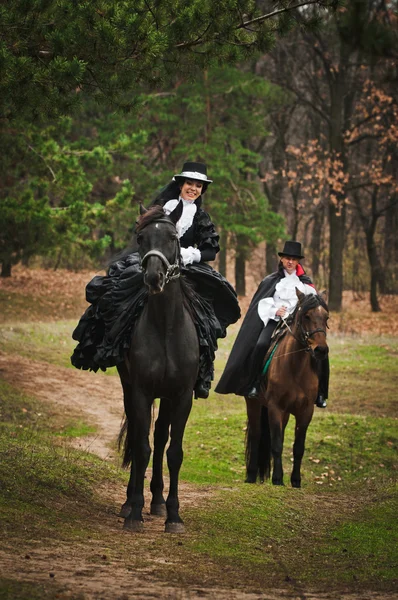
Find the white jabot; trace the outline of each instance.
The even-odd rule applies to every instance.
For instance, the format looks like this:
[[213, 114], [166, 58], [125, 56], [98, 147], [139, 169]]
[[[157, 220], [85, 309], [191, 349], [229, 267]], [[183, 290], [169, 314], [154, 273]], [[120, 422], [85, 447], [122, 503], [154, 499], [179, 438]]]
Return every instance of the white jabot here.
[[281, 318], [276, 315], [277, 310], [283, 306], [287, 308], [287, 314], [291, 314], [294, 310], [297, 304], [298, 300], [296, 293], [296, 287], [304, 294], [316, 294], [316, 290], [311, 286], [302, 282], [295, 272], [289, 275], [285, 269], [285, 277], [283, 278], [277, 283], [274, 296], [269, 298], [265, 298], [260, 301], [258, 305], [258, 314], [266, 326], [269, 319], [279, 320]]
[[170, 200], [164, 204], [164, 211], [167, 215], [171, 213], [177, 206], [180, 200], [183, 202], [183, 211], [181, 217], [176, 226], [179, 238], [181, 238], [188, 229], [192, 226], [193, 220], [197, 210], [197, 205], [193, 202], [187, 201], [180, 197], [177, 201], [177, 199]]

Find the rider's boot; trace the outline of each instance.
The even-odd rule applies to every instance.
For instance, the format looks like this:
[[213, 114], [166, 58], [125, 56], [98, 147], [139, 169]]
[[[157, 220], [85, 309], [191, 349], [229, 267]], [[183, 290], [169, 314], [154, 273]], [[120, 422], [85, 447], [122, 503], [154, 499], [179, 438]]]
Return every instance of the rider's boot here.
[[315, 405], [320, 408], [326, 408], [327, 406], [327, 400], [323, 394], [318, 394], [317, 398], [315, 402]]
[[256, 399], [258, 396], [260, 389], [261, 382], [260, 378], [257, 378], [253, 383], [247, 396], [249, 398]]
[[208, 398], [209, 394], [209, 389], [210, 389], [205, 381], [197, 381], [194, 390], [195, 399], [200, 398], [204, 399]]

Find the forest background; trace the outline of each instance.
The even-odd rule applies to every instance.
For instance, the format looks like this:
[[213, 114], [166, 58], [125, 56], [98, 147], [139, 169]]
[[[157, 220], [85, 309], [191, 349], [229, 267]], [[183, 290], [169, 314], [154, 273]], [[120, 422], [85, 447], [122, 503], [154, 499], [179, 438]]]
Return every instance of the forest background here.
[[344, 289], [370, 293], [372, 310], [380, 310], [378, 294], [397, 294], [398, 151], [397, 64], [397, 2], [355, 0], [348, 2], [224, 2], [121, 2], [82, 3], [35, 1], [28, 10], [22, 0], [1, 5], [0, 172], [0, 247], [1, 277], [12, 277], [12, 266], [22, 261], [25, 266], [77, 269], [101, 266], [130, 241], [139, 203], [147, 204], [181, 167], [184, 160], [205, 160], [214, 183], [205, 195], [205, 205], [220, 232], [222, 250], [216, 267], [225, 274], [228, 255], [235, 262], [233, 279], [239, 295], [246, 295], [246, 265], [255, 248], [262, 244], [258, 280], [276, 267], [276, 253], [284, 239], [298, 239], [305, 245], [306, 266], [319, 287], [328, 287], [331, 310], [341, 310]]

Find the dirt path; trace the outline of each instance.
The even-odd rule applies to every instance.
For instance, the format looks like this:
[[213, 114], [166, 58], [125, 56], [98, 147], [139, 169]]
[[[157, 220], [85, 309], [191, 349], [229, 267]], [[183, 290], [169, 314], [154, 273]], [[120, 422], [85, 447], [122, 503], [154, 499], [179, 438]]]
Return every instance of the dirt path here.
[[[238, 599], [245, 600], [265, 599], [270, 600], [294, 599], [299, 600], [392, 600], [393, 596], [374, 593], [357, 595], [328, 593], [314, 595], [301, 589], [277, 590], [261, 593], [246, 593], [237, 590], [216, 588], [213, 584], [209, 588], [203, 581], [203, 587], [193, 586], [189, 588], [157, 582], [155, 576], [157, 564], [163, 562], [173, 564], [173, 557], [159, 556], [154, 545], [144, 558], [146, 566], [140, 569], [126, 567], [126, 562], [118, 558], [109, 557], [102, 541], [90, 539], [83, 544], [59, 542], [44, 547], [38, 543], [37, 548], [26, 551], [22, 548], [18, 556], [13, 552], [0, 552], [0, 571], [10, 579], [62, 587], [62, 594], [56, 593], [55, 597], [76, 598], [87, 600], [126, 600], [133, 598], [160, 599], [181, 599], [210, 598], [216, 600]], [[86, 422], [97, 426], [97, 434], [76, 440], [76, 446], [97, 454], [104, 459], [111, 459], [114, 454], [113, 448], [122, 417], [122, 396], [121, 387], [117, 377], [106, 377], [55, 366], [14, 355], [8, 355], [0, 352], [0, 376], [14, 386], [62, 411], [66, 415], [80, 413]], [[101, 526], [107, 534], [112, 533], [119, 537], [125, 552], [134, 552], [131, 534], [122, 530], [122, 521], [114, 515], [124, 499], [124, 489], [106, 489], [106, 495], [113, 507], [103, 518]], [[146, 531], [141, 539], [151, 543], [163, 534], [163, 520], [147, 515], [146, 520]], [[199, 498], [194, 487], [182, 483], [180, 492], [181, 505], [198, 505], [205, 494], [211, 494], [211, 490], [201, 490]]]

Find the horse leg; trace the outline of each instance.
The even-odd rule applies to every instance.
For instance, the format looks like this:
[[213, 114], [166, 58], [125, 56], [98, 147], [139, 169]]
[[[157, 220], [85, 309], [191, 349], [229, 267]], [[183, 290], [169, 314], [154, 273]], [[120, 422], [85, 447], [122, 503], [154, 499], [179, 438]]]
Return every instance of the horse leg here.
[[132, 460], [131, 462], [129, 482], [128, 483], [126, 493], [126, 500], [122, 506], [118, 517], [127, 518], [131, 513], [132, 497], [134, 486], [134, 480], [135, 472], [134, 461]]
[[132, 466], [134, 469], [133, 481], [131, 483], [131, 514], [125, 519], [124, 528], [135, 532], [143, 532], [143, 522], [142, 511], [144, 504], [144, 479], [150, 456], [151, 451], [149, 441], [149, 433], [151, 418], [151, 403], [142, 398], [140, 402], [135, 406], [133, 423], [129, 422], [129, 427], [131, 427], [130, 438], [132, 457]]
[[269, 422], [271, 442], [271, 448], [273, 459], [273, 464], [272, 483], [275, 485], [284, 485], [283, 480], [282, 452], [283, 448], [284, 434], [285, 428], [289, 419], [289, 414], [283, 412], [275, 407], [268, 406], [269, 416]]
[[246, 457], [246, 474], [245, 483], [256, 483], [258, 473], [259, 461], [259, 448], [261, 433], [261, 404], [257, 398], [245, 398], [246, 402], [247, 413], [248, 421], [247, 425], [246, 442], [245, 459]]
[[307, 430], [312, 417], [303, 419], [296, 418], [295, 435], [295, 439], [293, 447], [293, 467], [291, 477], [291, 483], [292, 487], [299, 488], [301, 487], [301, 464], [305, 449], [305, 443]]
[[183, 459], [183, 449], [182, 444], [185, 428], [192, 406], [192, 392], [184, 396], [175, 408], [171, 419], [170, 444], [167, 453], [167, 460], [170, 477], [170, 481], [169, 492], [166, 503], [167, 511], [167, 517], [165, 525], [165, 533], [184, 533], [184, 525], [179, 513], [178, 486], [178, 481], [179, 473]]
[[153, 465], [152, 476], [150, 487], [152, 495], [152, 499], [150, 513], [157, 516], [167, 516], [166, 503], [163, 494], [164, 485], [163, 478], [163, 462], [164, 450], [169, 437], [170, 415], [170, 401], [163, 397], [160, 401], [159, 413], [155, 424], [154, 437]]
[[[118, 373], [120, 378], [123, 391], [125, 413], [127, 416], [129, 409], [129, 404], [132, 393], [132, 388], [129, 382], [129, 373], [126, 365], [122, 363], [122, 364], [117, 366]], [[126, 495], [126, 500], [122, 506], [118, 516], [126, 519], [131, 514], [131, 498], [134, 485], [134, 465], [132, 459], [131, 464], [129, 481], [127, 486]], [[119, 445], [121, 444], [121, 440], [119, 438]], [[127, 420], [127, 428], [128, 426], [128, 418]]]

